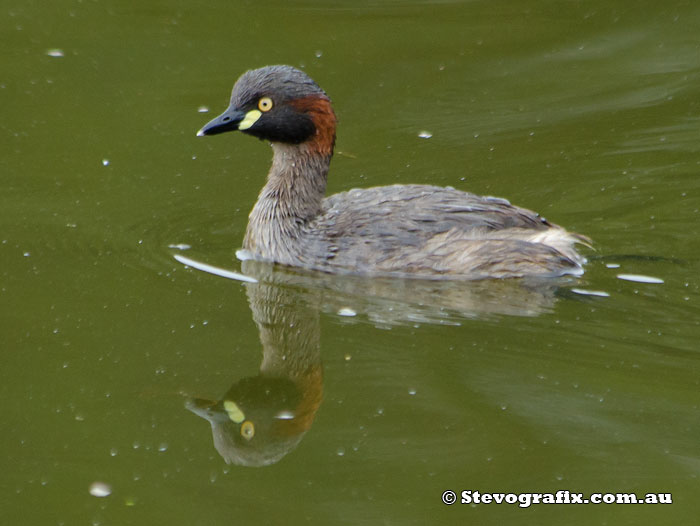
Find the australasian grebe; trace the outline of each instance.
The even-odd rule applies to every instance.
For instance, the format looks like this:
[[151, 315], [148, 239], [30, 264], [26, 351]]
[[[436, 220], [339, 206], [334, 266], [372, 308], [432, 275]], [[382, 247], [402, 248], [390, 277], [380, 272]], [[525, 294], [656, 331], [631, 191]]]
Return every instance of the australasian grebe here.
[[251, 212], [243, 246], [255, 258], [287, 265], [331, 272], [459, 279], [581, 275], [583, 259], [574, 248], [575, 243], [587, 243], [587, 238], [550, 223], [532, 211], [514, 206], [504, 199], [479, 196], [452, 188], [426, 185], [396, 185], [350, 190], [324, 198], [327, 176], [335, 141], [336, 119], [329, 97], [306, 73], [290, 66], [270, 66], [245, 72], [234, 85], [228, 110], [202, 127], [197, 136], [211, 135], [237, 130], [271, 142], [273, 159], [267, 180]]

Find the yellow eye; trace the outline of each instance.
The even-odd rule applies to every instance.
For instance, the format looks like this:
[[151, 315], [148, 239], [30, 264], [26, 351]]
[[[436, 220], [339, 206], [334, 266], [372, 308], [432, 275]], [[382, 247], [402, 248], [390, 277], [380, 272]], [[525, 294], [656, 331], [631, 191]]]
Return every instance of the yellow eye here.
[[241, 425], [240, 433], [243, 438], [249, 441], [254, 437], [255, 432], [254, 423], [248, 420]]
[[258, 109], [263, 112], [266, 112], [272, 109], [273, 105], [273, 102], [271, 98], [267, 97], [262, 97], [258, 102]]

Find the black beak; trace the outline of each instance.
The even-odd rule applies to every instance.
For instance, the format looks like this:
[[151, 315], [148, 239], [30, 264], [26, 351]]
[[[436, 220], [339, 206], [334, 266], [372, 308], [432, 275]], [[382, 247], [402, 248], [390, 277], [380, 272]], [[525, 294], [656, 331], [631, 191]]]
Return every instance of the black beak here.
[[230, 131], [236, 131], [240, 122], [244, 119], [245, 113], [230, 105], [229, 108], [223, 113], [206, 124], [197, 132], [197, 136], [214, 135]]
[[228, 416], [219, 403], [213, 401], [195, 398], [193, 399], [187, 399], [185, 403], [186, 408], [198, 416], [207, 420], [211, 423], [220, 423], [230, 421]]

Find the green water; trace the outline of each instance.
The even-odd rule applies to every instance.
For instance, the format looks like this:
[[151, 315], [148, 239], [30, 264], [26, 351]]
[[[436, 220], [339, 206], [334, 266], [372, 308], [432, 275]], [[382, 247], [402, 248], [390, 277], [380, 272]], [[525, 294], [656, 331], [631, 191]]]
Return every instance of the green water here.
[[[459, 2], [227, 2], [5, 1], [0, 8], [0, 133], [0, 316], [3, 429], [0, 440], [0, 508], [7, 524], [511, 524], [690, 524], [698, 517], [700, 482], [700, 297], [698, 227], [700, 223], [700, 6], [693, 2], [511, 0]], [[545, 287], [514, 283], [439, 285], [334, 278], [244, 265], [261, 283], [246, 285], [185, 267], [175, 254], [240, 272], [242, 266], [234, 255], [270, 161], [270, 147], [244, 135], [196, 138], [195, 131], [226, 106], [231, 85], [242, 71], [274, 62], [301, 66], [331, 95], [341, 123], [328, 191], [392, 183], [432, 183], [505, 197], [594, 240], [584, 278]], [[443, 505], [440, 496], [444, 490], [492, 492], [672, 493], [673, 505]], [[216, 401], [233, 397], [256, 426], [252, 442], [272, 464], [257, 468], [225, 463], [235, 447], [216, 449], [210, 424], [192, 411], [216, 419]], [[620, 273], [659, 277], [657, 284], [618, 280]], [[106, 482], [111, 494], [101, 499], [88, 493], [93, 481]], [[292, 410], [304, 415], [301, 424], [283, 418]], [[227, 423], [230, 440], [250, 449]], [[606, 292], [608, 296], [579, 295], [574, 289]]]

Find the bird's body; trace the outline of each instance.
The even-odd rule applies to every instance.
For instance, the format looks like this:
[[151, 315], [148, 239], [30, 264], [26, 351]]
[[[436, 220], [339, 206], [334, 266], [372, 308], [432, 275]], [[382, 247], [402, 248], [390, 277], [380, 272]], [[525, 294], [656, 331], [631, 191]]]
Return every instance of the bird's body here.
[[274, 154], [268, 178], [250, 215], [243, 247], [254, 257], [281, 264], [330, 272], [463, 279], [550, 276], [582, 273], [582, 258], [576, 251], [573, 244], [587, 240], [545, 220], [532, 211], [514, 206], [504, 199], [479, 196], [452, 188], [426, 185], [398, 185], [349, 190], [324, 198], [328, 170], [334, 146], [336, 120], [327, 95], [304, 73], [288, 66], [271, 66], [246, 72], [235, 85], [229, 109], [204, 127], [199, 134], [208, 135], [237, 129], [271, 142]]

